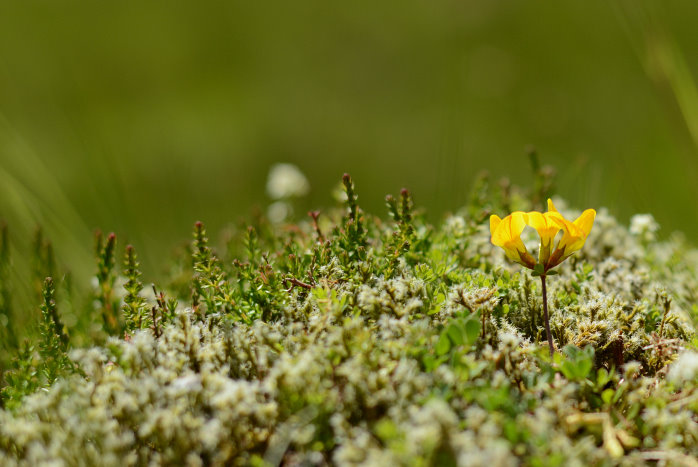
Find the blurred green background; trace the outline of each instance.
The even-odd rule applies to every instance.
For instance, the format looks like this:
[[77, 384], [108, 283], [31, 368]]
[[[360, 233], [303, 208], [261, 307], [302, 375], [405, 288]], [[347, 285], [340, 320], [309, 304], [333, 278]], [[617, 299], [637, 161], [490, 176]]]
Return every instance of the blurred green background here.
[[626, 221], [635, 212], [653, 212], [665, 233], [682, 229], [693, 242], [698, 234], [696, 210], [698, 162], [698, 96], [693, 78], [698, 72], [698, 3], [689, 0], [668, 2], [591, 0], [586, 2], [425, 0], [332, 2], [311, 0], [303, 2], [1, 2], [0, 7], [0, 215], [8, 221], [15, 243], [27, 242], [36, 224], [42, 224], [56, 244], [60, 263], [91, 272], [91, 232], [96, 228], [119, 233], [120, 245], [135, 243], [150, 279], [157, 275], [173, 247], [190, 236], [193, 221], [203, 220], [211, 233], [269, 203], [264, 184], [272, 163], [294, 162], [307, 175], [312, 189], [301, 210], [332, 205], [331, 191], [345, 171], [352, 174], [365, 209], [384, 214], [383, 197], [407, 186], [435, 220], [464, 203], [475, 175], [483, 170], [525, 185], [531, 178], [525, 146], [535, 145], [543, 161], [558, 168], [558, 193], [580, 207], [606, 206]]

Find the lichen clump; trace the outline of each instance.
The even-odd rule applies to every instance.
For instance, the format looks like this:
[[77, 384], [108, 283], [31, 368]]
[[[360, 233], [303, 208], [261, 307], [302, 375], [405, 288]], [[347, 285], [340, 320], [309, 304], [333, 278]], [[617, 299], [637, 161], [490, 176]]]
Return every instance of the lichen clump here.
[[[551, 360], [547, 351], [538, 283], [492, 248], [487, 220], [489, 213], [532, 209], [531, 196], [518, 190], [486, 191], [481, 183], [470, 204], [435, 228], [414, 210], [409, 192], [387, 199], [391, 222], [367, 214], [359, 208], [352, 180], [344, 176], [345, 207], [288, 225], [257, 220], [252, 228], [233, 229], [219, 254], [210, 246], [202, 225], [198, 223], [189, 256], [174, 263], [170, 280], [150, 293], [142, 286], [134, 249], [127, 247], [123, 267], [117, 268], [112, 236], [98, 246], [98, 279], [91, 306], [100, 331], [91, 345], [75, 346], [80, 330], [61, 327], [52, 282], [44, 286], [42, 309], [44, 322], [37, 347], [27, 347], [5, 373], [2, 392], [5, 409], [0, 410], [0, 465], [488, 465], [689, 465], [698, 453], [698, 358], [695, 336], [698, 255], [679, 235], [658, 242], [655, 221], [649, 216], [635, 218], [628, 229], [601, 208], [584, 249], [559, 266], [559, 275], [549, 284], [550, 325], [557, 351]], [[22, 377], [35, 371], [32, 386], [21, 385]], [[555, 200], [562, 213], [574, 215], [561, 200]]]

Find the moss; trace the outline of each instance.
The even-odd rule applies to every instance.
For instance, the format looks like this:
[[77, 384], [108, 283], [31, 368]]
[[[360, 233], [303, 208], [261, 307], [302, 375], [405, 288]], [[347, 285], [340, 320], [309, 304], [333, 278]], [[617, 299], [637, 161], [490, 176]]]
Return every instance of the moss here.
[[[173, 262], [172, 277], [152, 293], [143, 290], [133, 248], [128, 246], [122, 272], [115, 266], [115, 237], [98, 246], [98, 280], [87, 318], [79, 305], [60, 311], [46, 287], [40, 336], [32, 337], [3, 375], [3, 409], [0, 413], [0, 460], [1, 464], [132, 465], [328, 465], [637, 465], [663, 462], [679, 464], [698, 454], [698, 367], [694, 350], [698, 256], [678, 235], [659, 242], [652, 217], [635, 217], [628, 229], [602, 208], [584, 249], [560, 267], [560, 274], [549, 280], [551, 328], [558, 351], [551, 360], [546, 347], [539, 284], [490, 245], [486, 219], [488, 212], [530, 208], [552, 185], [543, 177], [532, 196], [506, 184], [503, 192], [491, 192], [482, 178], [469, 205], [437, 226], [428, 225], [407, 191], [387, 200], [391, 222], [362, 212], [352, 179], [344, 176], [345, 206], [289, 225], [257, 219], [249, 229], [234, 230], [220, 253], [209, 244], [203, 225], [197, 223], [190, 261], [182, 257]], [[59, 324], [61, 314], [80, 316], [72, 328]], [[571, 215], [562, 199], [557, 206]]]

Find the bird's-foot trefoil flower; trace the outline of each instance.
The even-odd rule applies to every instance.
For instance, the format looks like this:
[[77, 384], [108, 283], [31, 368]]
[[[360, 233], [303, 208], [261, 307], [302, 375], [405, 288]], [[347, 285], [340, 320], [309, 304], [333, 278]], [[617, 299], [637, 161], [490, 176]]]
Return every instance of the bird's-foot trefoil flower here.
[[[574, 221], [567, 220], [557, 211], [552, 201], [548, 198], [548, 212], [543, 213], [534, 211], [528, 213], [517, 211], [501, 219], [496, 214], [490, 217], [491, 240], [493, 244], [504, 249], [506, 256], [512, 260], [534, 271], [536, 275], [545, 274], [552, 275], [551, 270], [582, 248], [592, 228], [596, 213], [594, 209], [587, 209]], [[538, 260], [537, 262], [529, 252], [520, 237], [527, 225], [536, 230], [540, 238]], [[556, 243], [556, 238], [561, 231], [562, 235]]]
[[[548, 212], [543, 213], [534, 211], [528, 213], [517, 211], [501, 219], [496, 214], [490, 217], [491, 240], [493, 244], [502, 248], [508, 258], [520, 264], [533, 271], [533, 275], [541, 277], [546, 330], [551, 356], [554, 348], [550, 331], [547, 307], [547, 292], [545, 279], [547, 275], [557, 274], [553, 269], [582, 248], [592, 228], [596, 213], [594, 209], [587, 209], [574, 221], [567, 220], [557, 211], [552, 201], [548, 198]], [[540, 237], [540, 243], [537, 262], [528, 251], [522, 240], [521, 235], [527, 225], [535, 229]], [[556, 239], [561, 231], [561, 236], [556, 243]]]

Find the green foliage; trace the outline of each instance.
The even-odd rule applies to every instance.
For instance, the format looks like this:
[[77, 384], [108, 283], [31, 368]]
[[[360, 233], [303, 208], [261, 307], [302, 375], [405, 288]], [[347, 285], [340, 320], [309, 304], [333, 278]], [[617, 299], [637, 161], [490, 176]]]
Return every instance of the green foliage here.
[[19, 349], [9, 368], [3, 372], [4, 385], [0, 393], [2, 396], [2, 405], [8, 409], [15, 409], [19, 407], [24, 397], [35, 392], [45, 384], [41, 379], [40, 364], [39, 357], [33, 346], [26, 340]]
[[564, 348], [564, 354], [566, 358], [563, 359], [560, 353], [555, 355], [556, 362], [561, 372], [568, 380], [576, 382], [585, 381], [592, 370], [594, 366], [594, 348], [589, 346], [584, 349], [579, 349], [571, 345]]
[[[195, 274], [193, 280], [194, 306], [198, 309], [198, 305], [202, 300], [204, 307], [203, 314], [211, 314], [230, 313], [234, 305], [231, 289], [225, 275], [212, 251], [208, 245], [205, 228], [201, 222], [197, 222], [195, 226], [193, 252], [193, 267]], [[249, 318], [243, 314], [242, 318], [249, 323]]]
[[41, 292], [42, 300], [40, 307], [41, 317], [38, 328], [39, 335], [38, 342], [38, 349], [26, 340], [4, 377], [6, 384], [1, 391], [3, 405], [9, 408], [15, 408], [19, 406], [23, 397], [33, 393], [41, 387], [51, 386], [60, 376], [66, 376], [74, 371], [74, 364], [68, 357], [69, 338], [58, 312], [55, 299], [55, 288], [53, 279], [49, 276], [44, 282]]
[[140, 270], [135, 249], [131, 244], [126, 247], [123, 268], [126, 282], [123, 286], [126, 292], [121, 309], [124, 319], [126, 332], [130, 333], [142, 329], [146, 329], [153, 325], [152, 320], [148, 312], [148, 307], [145, 299], [140, 295], [143, 289], [143, 285], [140, 279], [142, 274]]
[[[528, 209], [537, 195], [507, 185], [494, 195], [485, 178], [464, 210], [434, 228], [414, 209], [411, 195], [403, 189], [399, 200], [387, 197], [389, 223], [361, 211], [352, 178], [343, 177], [346, 199], [340, 209], [310, 213], [307, 222], [274, 226], [260, 217], [244, 228], [231, 228], [222, 248], [214, 251], [202, 223], [195, 224], [193, 241], [173, 263], [167, 285], [145, 289], [134, 247], [127, 246], [120, 269], [115, 262], [116, 236], [97, 237], [96, 289], [84, 305], [65, 278], [58, 288], [50, 277], [43, 282], [38, 326], [18, 338], [11, 363], [3, 366], [0, 419], [0, 462], [63, 462], [71, 464], [153, 464], [260, 465], [299, 464], [457, 465], [470, 462], [496, 465], [645, 464], [661, 452], [664, 460], [697, 454], [698, 438], [698, 365], [692, 319], [698, 266], [675, 240], [651, 243], [627, 230], [601, 209], [587, 246], [548, 280], [551, 328], [557, 351], [551, 360], [545, 342], [539, 282], [507, 261], [490, 244], [485, 215], [504, 208]], [[57, 268], [42, 238], [37, 271]], [[101, 330], [91, 326], [81, 310], [100, 313]], [[10, 258], [0, 247], [0, 275]], [[3, 307], [11, 323], [17, 311]]]
[[45, 281], [42, 290], [42, 295], [43, 301], [40, 308], [42, 315], [42, 319], [39, 326], [39, 332], [41, 336], [41, 340], [39, 346], [39, 353], [43, 361], [42, 370], [49, 386], [62, 374], [65, 369], [70, 367], [70, 361], [68, 360], [66, 352], [68, 347], [69, 341], [65, 328], [60, 319], [58, 313], [55, 300], [55, 289], [53, 279], [49, 276]]
[[118, 311], [120, 308], [118, 299], [115, 294], [115, 284], [116, 276], [114, 270], [116, 262], [116, 235], [111, 233], [105, 238], [100, 230], [95, 235], [95, 248], [97, 260], [97, 270], [96, 274], [97, 282], [96, 300], [99, 305], [98, 310], [102, 320], [104, 331], [109, 335], [120, 335], [123, 327], [122, 321]]
[[345, 262], [361, 260], [365, 259], [365, 250], [367, 243], [367, 233], [364, 216], [358, 205], [358, 196], [356, 195], [353, 181], [350, 175], [345, 173], [342, 179], [343, 186], [346, 197], [345, 203], [346, 207], [346, 212], [342, 227], [339, 231], [339, 246], [345, 251]]

